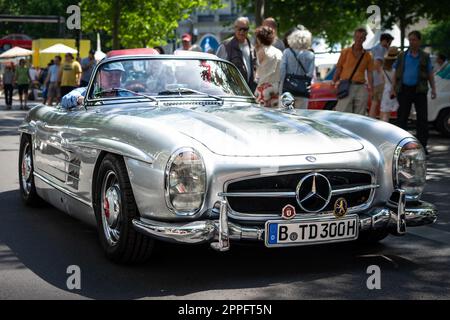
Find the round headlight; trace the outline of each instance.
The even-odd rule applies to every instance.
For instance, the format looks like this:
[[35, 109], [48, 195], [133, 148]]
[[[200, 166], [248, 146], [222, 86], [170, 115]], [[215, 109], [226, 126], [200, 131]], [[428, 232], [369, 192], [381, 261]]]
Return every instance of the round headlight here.
[[409, 200], [418, 200], [424, 189], [426, 180], [426, 156], [423, 148], [419, 142], [411, 138], [409, 138], [402, 141], [396, 148], [394, 156], [394, 186], [405, 191], [406, 198]]
[[170, 158], [167, 164], [165, 175], [165, 180], [166, 202], [169, 208], [179, 215], [191, 215], [196, 213], [202, 206], [206, 189], [206, 172], [203, 160], [198, 152], [190, 148], [183, 148], [176, 151]]

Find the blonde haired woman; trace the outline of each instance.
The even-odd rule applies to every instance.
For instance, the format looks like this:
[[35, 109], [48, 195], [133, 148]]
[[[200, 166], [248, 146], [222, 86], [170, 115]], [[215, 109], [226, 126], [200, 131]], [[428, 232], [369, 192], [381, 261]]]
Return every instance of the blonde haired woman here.
[[[289, 48], [284, 50], [281, 63], [280, 78], [280, 94], [284, 92], [282, 87], [285, 79], [288, 74], [290, 75], [307, 76], [312, 79], [314, 75], [315, 67], [314, 61], [315, 59], [314, 53], [310, 51], [312, 36], [308, 30], [301, 26], [300, 26], [287, 37]], [[295, 98], [295, 108], [307, 109], [308, 103], [308, 98], [297, 96]]]

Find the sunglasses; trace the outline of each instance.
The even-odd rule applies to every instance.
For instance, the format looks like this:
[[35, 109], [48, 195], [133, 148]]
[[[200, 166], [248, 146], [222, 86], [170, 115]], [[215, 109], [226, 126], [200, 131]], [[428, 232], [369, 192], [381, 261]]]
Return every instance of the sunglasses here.
[[241, 32], [248, 32], [249, 30], [249, 28], [248, 27], [245, 27], [241, 28], [236, 29]]

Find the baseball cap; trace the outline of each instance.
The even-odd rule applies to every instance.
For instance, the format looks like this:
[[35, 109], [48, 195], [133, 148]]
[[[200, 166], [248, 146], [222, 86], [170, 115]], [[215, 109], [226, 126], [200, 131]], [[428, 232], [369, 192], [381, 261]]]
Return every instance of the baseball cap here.
[[122, 64], [123, 63], [117, 62], [112, 62], [114, 63], [109, 63], [102, 67], [102, 70], [105, 71], [120, 71], [125, 72], [124, 68]]
[[182, 36], [182, 41], [189, 41], [189, 43], [192, 39], [191, 35], [188, 33], [184, 33]]

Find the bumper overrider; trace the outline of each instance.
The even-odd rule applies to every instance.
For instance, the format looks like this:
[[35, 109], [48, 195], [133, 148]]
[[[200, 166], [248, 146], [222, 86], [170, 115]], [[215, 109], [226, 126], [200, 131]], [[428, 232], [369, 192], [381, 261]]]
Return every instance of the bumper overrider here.
[[[200, 220], [188, 222], [176, 223], [169, 223], [146, 219], [137, 219], [133, 220], [134, 228], [138, 231], [149, 236], [160, 240], [181, 243], [192, 244], [210, 242], [212, 247], [216, 250], [221, 251], [227, 251], [230, 247], [230, 240], [243, 240], [264, 241], [265, 233], [265, 228], [260, 226], [254, 226], [240, 225], [234, 222], [228, 220], [229, 205], [226, 200], [221, 200], [219, 219], [209, 220]], [[437, 218], [437, 210], [435, 206], [429, 203], [423, 201], [419, 201], [412, 203], [407, 203], [403, 190], [396, 190], [384, 206], [371, 208], [367, 212], [359, 214], [359, 231], [362, 232], [374, 230], [385, 229], [389, 230], [391, 234], [400, 236], [405, 234], [407, 227], [412, 227], [430, 224], [435, 222]], [[294, 222], [303, 220], [300, 215], [290, 221]], [[317, 217], [323, 216], [318, 213]]]

